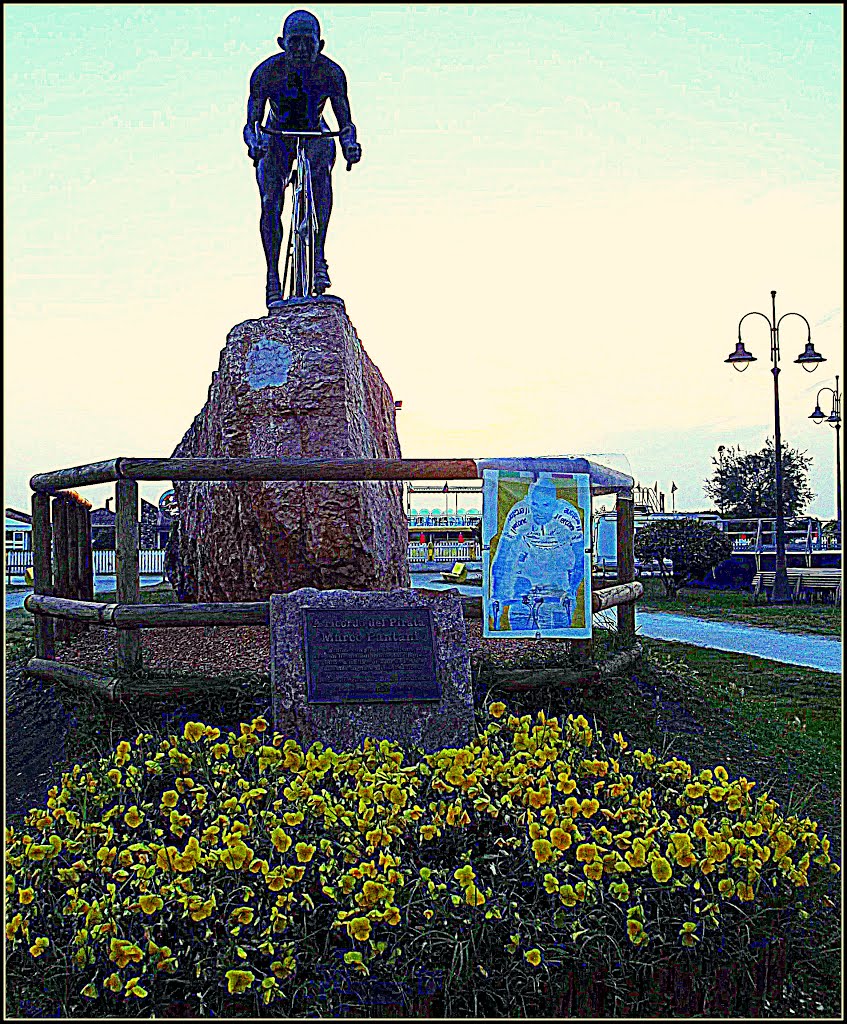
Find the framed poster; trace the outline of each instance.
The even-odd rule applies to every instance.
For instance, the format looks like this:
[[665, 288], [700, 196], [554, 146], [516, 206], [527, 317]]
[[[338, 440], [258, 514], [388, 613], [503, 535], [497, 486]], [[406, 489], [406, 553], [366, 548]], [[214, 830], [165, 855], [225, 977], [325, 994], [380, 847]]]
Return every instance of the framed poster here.
[[522, 472], [486, 469], [483, 476], [483, 637], [590, 639], [592, 628], [591, 597], [591, 505], [589, 475]]

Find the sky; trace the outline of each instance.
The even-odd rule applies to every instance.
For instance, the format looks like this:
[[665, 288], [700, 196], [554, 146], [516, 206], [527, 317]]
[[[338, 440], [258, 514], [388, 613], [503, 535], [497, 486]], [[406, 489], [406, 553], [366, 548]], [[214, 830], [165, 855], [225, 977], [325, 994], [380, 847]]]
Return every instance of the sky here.
[[[711, 507], [702, 488], [720, 444], [757, 451], [774, 431], [768, 327], [759, 316], [746, 319], [744, 341], [759, 361], [741, 375], [723, 362], [735, 346], [739, 319], [751, 309], [769, 314], [774, 289], [778, 313], [799, 312], [809, 321], [816, 349], [828, 359], [813, 375], [793, 363], [807, 339], [799, 316], [782, 321], [780, 391], [783, 443], [811, 454], [812, 515], [834, 517], [835, 431], [808, 420], [818, 391], [843, 373], [842, 11], [840, 5], [337, 5], [309, 7], [320, 19], [326, 54], [344, 68], [363, 157], [348, 175], [339, 161], [326, 251], [333, 283], [365, 347], [402, 405], [397, 422], [403, 456], [417, 458], [614, 454], [642, 485], [658, 484], [678, 510]], [[242, 138], [250, 71], [273, 52], [289, 7], [273, 5], [5, 5], [4, 485], [6, 506], [29, 509], [31, 474], [121, 456], [168, 457], [204, 403], [230, 328], [265, 313], [258, 189]], [[114, 490], [104, 485], [83, 491], [97, 506]], [[141, 484], [141, 495], [155, 502], [163, 485]]]

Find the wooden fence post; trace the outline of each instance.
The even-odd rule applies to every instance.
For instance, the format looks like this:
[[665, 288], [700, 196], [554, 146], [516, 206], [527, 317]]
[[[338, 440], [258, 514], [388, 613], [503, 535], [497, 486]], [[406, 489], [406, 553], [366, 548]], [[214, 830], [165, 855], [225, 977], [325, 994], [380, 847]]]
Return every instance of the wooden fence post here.
[[[32, 499], [33, 593], [48, 595], [53, 595], [52, 549], [50, 515], [50, 498], [47, 494], [33, 493]], [[47, 660], [53, 659], [55, 655], [54, 634], [54, 624], [52, 618], [36, 613], [34, 627], [36, 657]]]
[[80, 582], [79, 599], [93, 601], [94, 594], [93, 577], [93, 564], [90, 519], [90, 507], [80, 506], [78, 527], [79, 531], [79, 578]]
[[[68, 533], [67, 529], [68, 505], [64, 497], [59, 496], [52, 499], [52, 516], [54, 551], [55, 557], [54, 592], [55, 596], [64, 597], [69, 597]], [[69, 623], [58, 620], [55, 624], [55, 638], [60, 641], [68, 638], [69, 634]]]
[[[139, 602], [138, 527], [138, 485], [135, 480], [121, 479], [116, 482], [116, 576], [118, 604], [135, 604]], [[140, 631], [138, 627], [119, 630], [117, 636], [117, 674], [130, 674], [142, 668], [141, 640]]]
[[[616, 498], [617, 516], [617, 585], [633, 581], [635, 574], [634, 543], [634, 503], [632, 497], [618, 494]], [[632, 641], [635, 636], [635, 603], [618, 604], [617, 612], [619, 633]]]

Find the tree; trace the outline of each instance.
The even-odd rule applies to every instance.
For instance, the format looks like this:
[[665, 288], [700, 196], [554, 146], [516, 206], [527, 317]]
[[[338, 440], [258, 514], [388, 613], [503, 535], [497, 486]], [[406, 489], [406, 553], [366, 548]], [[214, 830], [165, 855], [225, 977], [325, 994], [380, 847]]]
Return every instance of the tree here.
[[[638, 529], [635, 535], [635, 553], [642, 560], [657, 559], [666, 595], [673, 597], [679, 588], [692, 580], [700, 579], [732, 554], [732, 542], [728, 537], [711, 524], [693, 519], [682, 519], [650, 522]], [[672, 568], [664, 563], [668, 559], [672, 564]]]
[[[737, 447], [726, 449], [721, 456], [711, 458], [715, 469], [712, 477], [704, 482], [704, 490], [724, 518], [747, 519], [774, 518], [776, 514], [775, 447], [773, 438], [768, 438], [763, 448], [758, 452], [748, 453]], [[815, 496], [809, 485], [808, 476], [813, 457], [782, 444], [783, 510], [786, 517], [801, 515]]]

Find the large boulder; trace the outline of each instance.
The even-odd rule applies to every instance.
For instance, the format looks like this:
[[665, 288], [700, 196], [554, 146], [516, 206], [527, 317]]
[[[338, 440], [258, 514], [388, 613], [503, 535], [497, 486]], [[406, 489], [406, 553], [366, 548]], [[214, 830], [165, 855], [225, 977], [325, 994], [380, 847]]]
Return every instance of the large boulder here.
[[[304, 587], [320, 589], [385, 590], [410, 586], [407, 561], [407, 526], [400, 482], [173, 482], [179, 515], [171, 531], [165, 568], [181, 601], [252, 601]], [[279, 312], [235, 326], [229, 334], [210, 387], [207, 401], [171, 457], [273, 457], [286, 458], [401, 457], [392, 393], [363, 348], [340, 300], [309, 300], [284, 306]]]

